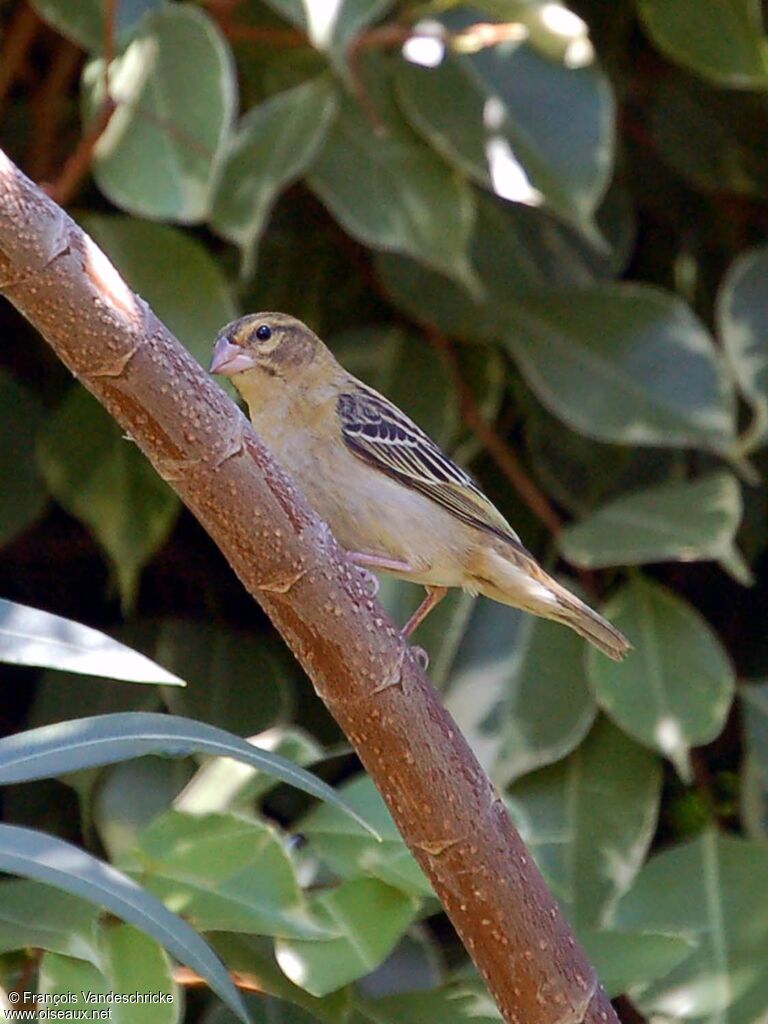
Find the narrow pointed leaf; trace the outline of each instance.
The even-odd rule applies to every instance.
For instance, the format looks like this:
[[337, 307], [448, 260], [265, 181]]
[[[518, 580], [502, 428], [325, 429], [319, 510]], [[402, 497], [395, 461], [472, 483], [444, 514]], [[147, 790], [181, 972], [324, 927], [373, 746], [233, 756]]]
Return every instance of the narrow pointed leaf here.
[[99, 631], [65, 618], [0, 598], [0, 661], [12, 664], [34, 666], [139, 683], [186, 686], [182, 679], [160, 667], [149, 659]]
[[222, 963], [200, 936], [181, 919], [125, 875], [82, 850], [57, 838], [30, 829], [0, 824], [0, 870], [49, 884], [95, 903], [155, 938], [173, 955], [204, 977], [210, 986], [233, 1010], [241, 1020], [248, 1024], [249, 1019], [241, 998]]
[[329, 786], [281, 756], [255, 747], [237, 736], [215, 727], [188, 719], [148, 712], [128, 712], [78, 719], [26, 731], [0, 740], [0, 785], [33, 780], [115, 763], [148, 754], [182, 757], [198, 753], [228, 757], [246, 763], [320, 799], [334, 804], [347, 812], [363, 827], [375, 834], [374, 830]]

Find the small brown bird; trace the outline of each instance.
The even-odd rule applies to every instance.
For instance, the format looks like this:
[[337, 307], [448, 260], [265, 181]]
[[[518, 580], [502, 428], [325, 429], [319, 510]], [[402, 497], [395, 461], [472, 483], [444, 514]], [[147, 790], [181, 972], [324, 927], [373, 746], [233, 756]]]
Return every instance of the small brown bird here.
[[570, 626], [612, 659], [621, 660], [631, 645], [619, 631], [542, 570], [503, 516], [464, 472], [417, 426], [391, 402], [344, 370], [321, 340], [301, 322], [283, 313], [261, 312], [231, 322], [218, 333], [210, 371], [230, 378], [248, 405], [253, 425], [357, 564], [365, 569], [384, 572], [426, 586], [427, 596], [403, 630], [409, 636], [453, 586]]

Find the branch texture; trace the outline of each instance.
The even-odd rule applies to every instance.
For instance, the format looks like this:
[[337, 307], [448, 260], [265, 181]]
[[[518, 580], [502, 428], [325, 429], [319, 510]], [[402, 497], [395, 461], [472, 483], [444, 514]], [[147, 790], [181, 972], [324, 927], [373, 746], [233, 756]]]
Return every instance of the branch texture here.
[[41, 333], [75, 375], [102, 402], [210, 533], [243, 583], [274, 621], [373, 777], [405, 839], [435, 889], [509, 1024], [564, 1024], [618, 1020], [510, 819], [503, 803], [394, 625], [367, 592], [366, 582], [269, 453], [242, 414], [137, 295], [129, 290], [104, 255], [64, 212], [0, 153], [0, 289]]

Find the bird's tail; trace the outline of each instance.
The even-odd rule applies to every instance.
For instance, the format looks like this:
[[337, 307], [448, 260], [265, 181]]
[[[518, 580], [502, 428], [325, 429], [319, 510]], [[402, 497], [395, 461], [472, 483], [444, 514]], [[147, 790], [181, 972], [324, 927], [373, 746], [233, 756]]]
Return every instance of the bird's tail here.
[[487, 596], [568, 626], [613, 660], [621, 661], [632, 646], [626, 637], [614, 626], [545, 572], [527, 552], [515, 552], [514, 560], [505, 557], [492, 549], [482, 552], [483, 567], [478, 579], [478, 589]]

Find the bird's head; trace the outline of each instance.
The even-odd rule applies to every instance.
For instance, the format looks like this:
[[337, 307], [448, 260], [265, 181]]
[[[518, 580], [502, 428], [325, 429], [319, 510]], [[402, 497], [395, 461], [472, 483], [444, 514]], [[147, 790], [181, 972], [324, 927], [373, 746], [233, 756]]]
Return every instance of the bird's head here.
[[235, 378], [234, 383], [239, 386], [243, 374], [264, 374], [270, 377], [294, 376], [312, 365], [318, 357], [327, 351], [321, 341], [308, 327], [294, 317], [278, 312], [262, 312], [245, 316], [226, 325], [217, 335], [210, 367], [211, 373]]

